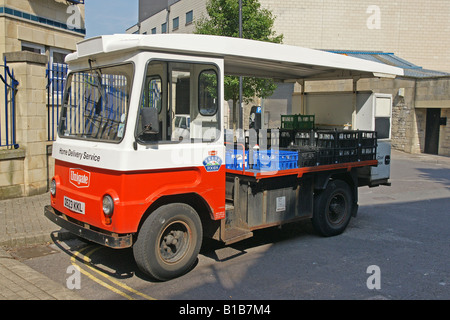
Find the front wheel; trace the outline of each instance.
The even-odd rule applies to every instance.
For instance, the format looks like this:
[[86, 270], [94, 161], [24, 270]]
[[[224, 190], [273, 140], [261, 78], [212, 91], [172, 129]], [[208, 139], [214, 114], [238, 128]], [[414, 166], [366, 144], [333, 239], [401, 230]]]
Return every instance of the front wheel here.
[[340, 234], [345, 230], [350, 221], [354, 206], [353, 195], [350, 186], [345, 182], [341, 180], [334, 180], [329, 182], [325, 190], [322, 191], [314, 196], [314, 209], [312, 223], [317, 232], [326, 237], [333, 236]]
[[200, 218], [194, 209], [188, 205], [179, 203], [165, 205], [155, 210], [144, 222], [140, 230], [136, 241], [133, 247], [133, 251], [136, 262], [140, 270], [153, 278], [163, 281], [169, 280], [180, 276], [187, 272], [192, 267], [196, 260], [202, 243], [202, 227]]

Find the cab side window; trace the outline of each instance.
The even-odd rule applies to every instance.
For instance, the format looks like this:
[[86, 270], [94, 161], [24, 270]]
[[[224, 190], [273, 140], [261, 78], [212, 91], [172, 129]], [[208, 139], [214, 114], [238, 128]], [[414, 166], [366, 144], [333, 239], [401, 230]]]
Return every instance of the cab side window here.
[[218, 109], [218, 85], [217, 87], [218, 80], [217, 73], [213, 70], [205, 70], [200, 73], [199, 80], [199, 111], [201, 115], [206, 116], [211, 116], [215, 115]]
[[[141, 99], [141, 108], [136, 135], [138, 142], [144, 143], [179, 143], [212, 142], [220, 137], [219, 106], [219, 79], [216, 67], [209, 64], [163, 61], [155, 60], [148, 63], [146, 78]], [[144, 112], [146, 108], [153, 108], [157, 110], [158, 118], [158, 133], [147, 131], [143, 134], [148, 124], [143, 124], [144, 113], [148, 117], [149, 112]]]

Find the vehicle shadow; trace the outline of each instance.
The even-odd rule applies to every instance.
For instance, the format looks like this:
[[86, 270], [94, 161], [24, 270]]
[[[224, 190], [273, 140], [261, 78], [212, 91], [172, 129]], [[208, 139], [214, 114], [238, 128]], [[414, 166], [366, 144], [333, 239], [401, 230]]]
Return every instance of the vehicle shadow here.
[[[148, 282], [157, 283], [162, 282], [152, 278], [141, 271], [135, 262], [132, 248], [118, 250], [106, 247], [83, 239], [75, 236], [71, 237], [63, 236], [57, 232], [53, 232], [51, 236], [53, 243], [63, 252], [69, 256], [72, 261], [82, 266], [86, 267], [95, 273], [119, 280], [123, 280], [136, 277]], [[199, 254], [219, 262], [224, 262], [245, 255], [247, 251], [253, 248], [269, 244], [275, 244], [283, 242], [316, 235], [309, 220], [305, 220], [280, 226], [254, 231], [254, 237], [229, 245], [225, 245], [220, 241], [204, 238]], [[198, 258], [194, 264], [188, 272], [188, 273], [197, 267], [198, 262]]]

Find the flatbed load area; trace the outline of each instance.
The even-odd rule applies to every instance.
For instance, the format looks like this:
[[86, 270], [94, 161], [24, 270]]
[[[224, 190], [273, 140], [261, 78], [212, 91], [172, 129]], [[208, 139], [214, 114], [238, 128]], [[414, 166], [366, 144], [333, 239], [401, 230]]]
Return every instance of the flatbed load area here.
[[235, 173], [240, 172], [245, 175], [259, 175], [263, 172], [265, 176], [272, 174], [277, 175], [291, 174], [297, 172], [308, 172], [347, 167], [355, 167], [376, 165], [377, 143], [377, 131], [349, 130], [336, 130], [314, 129], [314, 115], [293, 115], [291, 116], [282, 116], [282, 125], [280, 129], [273, 129], [249, 130], [245, 132], [245, 143], [227, 143], [225, 162], [227, 171]]
[[[355, 216], [357, 211], [357, 187], [365, 184], [359, 177], [359, 170], [377, 166], [377, 133], [373, 131], [351, 130], [327, 130], [314, 128], [313, 116], [301, 117], [310, 123], [306, 124], [299, 121], [294, 124], [275, 129], [248, 130], [244, 132], [245, 137], [243, 142], [226, 142], [226, 218], [223, 222], [222, 240], [227, 244], [250, 237], [254, 230], [299, 220], [313, 218], [314, 210], [319, 211], [323, 203], [327, 203], [332, 208], [329, 212], [341, 217], [341, 213], [346, 212], [345, 223], [335, 222], [340, 227], [330, 233], [323, 231], [323, 235], [330, 235], [343, 230], [350, 216]], [[294, 117], [300, 119], [299, 115]]]

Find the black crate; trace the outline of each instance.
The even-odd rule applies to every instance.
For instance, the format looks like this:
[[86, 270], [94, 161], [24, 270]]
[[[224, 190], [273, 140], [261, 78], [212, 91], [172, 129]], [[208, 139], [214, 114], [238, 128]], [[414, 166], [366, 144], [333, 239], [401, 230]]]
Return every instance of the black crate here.
[[333, 148], [318, 148], [317, 151], [317, 165], [325, 165], [334, 164], [335, 162], [335, 149]]
[[303, 151], [299, 152], [298, 167], [312, 167], [317, 165], [317, 151], [313, 150], [315, 151]]
[[319, 130], [315, 132], [315, 143], [317, 147], [322, 148], [328, 149], [332, 149], [336, 148], [337, 135], [337, 131], [331, 130]]
[[359, 146], [362, 147], [376, 147], [377, 145], [377, 132], [375, 131], [359, 131]]
[[359, 161], [365, 161], [372, 160], [376, 160], [377, 147], [375, 146], [371, 146], [373, 147], [361, 147], [357, 150], [359, 150]]
[[298, 153], [298, 166], [299, 168], [304, 167], [309, 167], [316, 166], [317, 164], [317, 149], [316, 147], [308, 146], [300, 146], [294, 145], [289, 148], [289, 150], [296, 150]]
[[259, 130], [250, 130], [245, 138], [246, 145], [246, 149], [252, 148], [256, 144], [261, 148], [265, 149], [269, 149], [272, 147], [279, 147], [279, 129], [272, 130], [274, 129], [261, 129]]
[[348, 130], [343, 130], [341, 131], [337, 131], [336, 140], [336, 147], [339, 148], [354, 148], [358, 147], [359, 141], [359, 133], [358, 131]]
[[297, 130], [296, 132], [295, 130], [294, 143], [295, 145], [300, 147], [309, 146], [314, 146], [316, 145], [315, 136], [315, 131], [313, 130]]
[[295, 132], [294, 130], [280, 129], [279, 132], [279, 147], [282, 148], [287, 148], [292, 145], [294, 144]]
[[273, 147], [280, 147], [280, 131], [277, 129], [268, 129], [267, 132], [267, 142], [268, 146]]
[[339, 148], [335, 149], [335, 163], [342, 163], [357, 162], [359, 157], [358, 148], [356, 147], [352, 147], [354, 148]]

